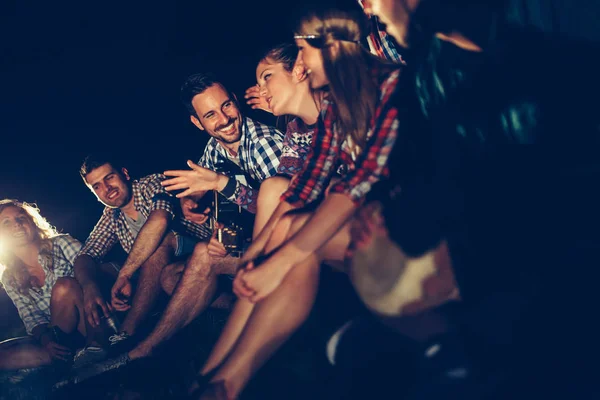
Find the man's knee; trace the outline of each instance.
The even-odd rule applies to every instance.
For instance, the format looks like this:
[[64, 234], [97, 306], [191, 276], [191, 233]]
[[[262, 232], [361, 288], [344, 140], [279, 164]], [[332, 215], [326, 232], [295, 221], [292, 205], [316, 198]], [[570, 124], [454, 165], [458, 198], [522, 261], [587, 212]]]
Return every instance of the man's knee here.
[[204, 242], [198, 242], [195, 246], [187, 267], [190, 271], [190, 273], [199, 274], [209, 274], [211, 270], [211, 260], [208, 251], [208, 243]]
[[57, 279], [56, 283], [53, 287], [51, 297], [52, 301], [61, 301], [67, 299], [75, 299], [81, 296], [81, 288], [78, 282], [74, 278], [68, 277], [62, 277]]
[[177, 248], [177, 236], [172, 232], [168, 232], [163, 239], [160, 245], [160, 247], [166, 248], [169, 250], [175, 251]]

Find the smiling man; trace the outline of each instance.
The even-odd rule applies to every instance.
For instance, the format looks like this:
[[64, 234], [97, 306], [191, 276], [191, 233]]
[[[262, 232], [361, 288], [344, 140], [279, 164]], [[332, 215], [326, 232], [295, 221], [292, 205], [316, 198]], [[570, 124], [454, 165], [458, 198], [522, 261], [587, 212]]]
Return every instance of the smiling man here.
[[188, 163], [192, 170], [186, 171], [166, 171], [165, 175], [174, 177], [163, 182], [167, 190], [185, 190], [176, 196], [182, 198], [182, 207], [185, 214], [195, 206], [195, 202], [209, 190], [216, 190], [229, 200], [255, 214], [259, 183], [272, 176], [276, 175], [282, 150], [283, 134], [276, 129], [244, 116], [240, 111], [235, 96], [210, 74], [196, 74], [189, 77], [182, 86], [181, 92], [182, 100], [190, 115], [191, 122], [199, 129], [205, 132], [211, 137], [198, 164]]
[[[260, 182], [276, 174], [282, 150], [283, 135], [277, 130], [246, 117], [240, 112], [234, 95], [212, 76], [207, 74], [197, 74], [189, 77], [182, 87], [182, 99], [191, 116], [191, 122], [211, 137], [198, 164], [188, 161], [191, 171], [166, 171], [165, 175], [175, 177], [161, 182], [166, 190], [184, 190], [176, 196], [181, 198], [182, 211], [186, 217], [192, 218], [199, 199], [209, 190], [216, 190], [229, 200], [252, 212], [256, 212], [256, 201]], [[130, 360], [150, 356], [159, 345], [189, 323], [209, 306], [216, 289], [216, 274], [235, 274], [239, 259], [227, 255], [223, 245], [212, 239], [208, 246], [199, 243], [194, 251], [195, 260], [188, 263], [168, 305], [159, 322], [151, 334], [129, 353]]]
[[[92, 155], [86, 158], [80, 170], [81, 177], [100, 202], [106, 206], [102, 216], [94, 228], [74, 263], [76, 277], [83, 288], [85, 307], [90, 325], [97, 326], [101, 321], [100, 314], [109, 315], [109, 308], [99, 288], [99, 263], [118, 241], [128, 255], [112, 288], [110, 303], [116, 311], [129, 311], [122, 325], [122, 331], [110, 339], [116, 353], [127, 349], [129, 340], [154, 305], [162, 287], [167, 294], [171, 294], [186, 263], [186, 256], [193, 253], [198, 241], [210, 237], [212, 230], [205, 224], [207, 215], [198, 214], [191, 220], [184, 220], [178, 212], [178, 201], [165, 191], [160, 182], [165, 178], [157, 173], [132, 181], [126, 168], [108, 157]], [[137, 278], [136, 291], [132, 290], [132, 278], [135, 274]], [[193, 254], [188, 261], [193, 262]]]

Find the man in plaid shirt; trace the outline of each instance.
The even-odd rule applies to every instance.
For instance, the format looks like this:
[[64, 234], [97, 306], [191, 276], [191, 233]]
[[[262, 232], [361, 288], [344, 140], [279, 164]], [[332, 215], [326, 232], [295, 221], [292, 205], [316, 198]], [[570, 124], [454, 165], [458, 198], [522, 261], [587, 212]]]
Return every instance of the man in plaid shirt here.
[[[185, 189], [176, 196], [182, 199], [182, 209], [187, 218], [192, 218], [199, 199], [209, 190], [216, 190], [228, 199], [252, 212], [256, 212], [256, 201], [260, 182], [276, 174], [282, 150], [283, 134], [277, 130], [241, 115], [234, 96], [211, 75], [197, 74], [188, 78], [182, 88], [183, 101], [191, 115], [192, 123], [211, 137], [198, 164], [189, 161], [190, 171], [166, 171], [165, 175], [175, 177], [162, 182], [167, 191]], [[209, 296], [199, 300], [198, 291], [202, 288], [213, 293], [216, 289], [215, 275], [219, 273], [234, 274], [239, 260], [226, 255], [221, 243], [212, 241], [207, 245], [201, 243], [196, 246], [193, 257], [198, 253], [197, 261], [188, 264], [168, 306], [153, 332], [128, 354], [132, 360], [150, 355], [156, 346], [173, 335], [176, 331], [189, 323], [210, 304]]]
[[[153, 306], [161, 287], [168, 293], [172, 293], [184, 265], [184, 257], [192, 253], [198, 240], [207, 240], [211, 235], [211, 229], [205, 224], [207, 215], [197, 214], [194, 221], [184, 219], [179, 212], [177, 200], [161, 186], [164, 176], [156, 174], [132, 181], [126, 169], [106, 157], [88, 156], [81, 167], [80, 173], [86, 184], [106, 207], [100, 219], [94, 228], [74, 263], [76, 276], [84, 290], [84, 303], [90, 324], [95, 327], [100, 323], [99, 310], [107, 317], [110, 311], [99, 289], [95, 273], [100, 262], [112, 247], [119, 241], [128, 256], [112, 289], [111, 304], [116, 311], [130, 310], [122, 325], [122, 333], [111, 338], [113, 344], [123, 341], [135, 333], [136, 329]], [[131, 278], [139, 269], [137, 287], [133, 298]]]
[[[186, 189], [176, 197], [185, 198], [181, 203], [184, 212], [195, 206], [194, 200], [198, 200], [207, 190], [216, 190], [228, 199], [253, 213], [256, 213], [256, 201], [258, 194], [258, 184], [269, 177], [276, 175], [282, 150], [283, 134], [274, 128], [260, 123], [242, 115], [238, 107], [236, 97], [210, 74], [196, 74], [189, 77], [182, 87], [182, 99], [190, 115], [191, 122], [197, 127], [211, 136], [197, 165], [188, 160], [191, 171], [166, 171], [165, 175], [175, 177], [162, 183], [169, 190]], [[231, 173], [232, 168], [242, 173]]]

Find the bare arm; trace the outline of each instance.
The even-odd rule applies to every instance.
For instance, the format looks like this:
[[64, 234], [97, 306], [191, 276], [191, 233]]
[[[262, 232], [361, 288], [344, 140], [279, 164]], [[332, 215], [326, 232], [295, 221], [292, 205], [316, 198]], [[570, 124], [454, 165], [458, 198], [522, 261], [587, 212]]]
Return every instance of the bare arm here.
[[262, 229], [258, 232], [254, 231], [254, 237], [252, 243], [244, 255], [241, 265], [246, 263], [255, 259], [263, 253], [264, 249], [270, 238], [274, 228], [281, 217], [287, 212], [296, 208], [289, 203], [284, 201], [281, 201], [274, 211], [269, 219]]
[[91, 326], [95, 327], [100, 324], [100, 316], [98, 310], [99, 307], [105, 316], [109, 316], [109, 310], [106, 302], [97, 284], [97, 271], [99, 267], [92, 257], [86, 254], [81, 254], [74, 260], [74, 265], [75, 277], [82, 287], [84, 298], [84, 308], [86, 317]]
[[145, 223], [141, 229], [125, 262], [118, 276], [131, 277], [139, 268], [156, 250], [159, 246], [167, 230], [168, 226], [172, 219], [171, 215], [167, 210], [157, 209], [150, 213]]
[[356, 210], [356, 205], [348, 196], [341, 194], [331, 193], [321, 204], [302, 228], [284, 245], [273, 255], [279, 258], [289, 260], [284, 264], [291, 264], [290, 267], [304, 260], [311, 254], [317, 251], [331, 239], [340, 229], [354, 214]]

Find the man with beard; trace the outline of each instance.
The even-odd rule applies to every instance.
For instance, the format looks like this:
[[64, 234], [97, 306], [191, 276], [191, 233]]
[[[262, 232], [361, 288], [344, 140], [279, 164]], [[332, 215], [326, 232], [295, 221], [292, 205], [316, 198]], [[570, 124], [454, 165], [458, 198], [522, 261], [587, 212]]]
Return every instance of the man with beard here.
[[[130, 339], [153, 307], [162, 287], [167, 294], [171, 294], [185, 265], [185, 257], [194, 252], [198, 241], [210, 237], [211, 231], [205, 223], [208, 217], [198, 213], [193, 222], [180, 217], [177, 200], [164, 190], [160, 182], [165, 177], [156, 173], [133, 181], [126, 168], [108, 157], [97, 155], [89, 155], [79, 170], [83, 180], [100, 202], [106, 206], [102, 215], [74, 262], [75, 274], [84, 291], [84, 306], [91, 326], [98, 326], [102, 321], [101, 316], [110, 317], [110, 309], [99, 288], [104, 277], [99, 273], [99, 264], [115, 243], [119, 242], [128, 255], [112, 288], [110, 303], [113, 309], [119, 311], [129, 310], [119, 333], [110, 337], [111, 352], [118, 352], [131, 345]], [[132, 276], [137, 281], [135, 293], [132, 293]], [[187, 261], [194, 262], [194, 255]]]
[[[211, 137], [198, 164], [188, 161], [191, 171], [166, 171], [165, 175], [174, 177], [161, 182], [167, 191], [184, 190], [178, 194], [184, 215], [189, 219], [194, 218], [199, 199], [208, 191], [215, 190], [228, 199], [251, 212], [255, 212], [259, 183], [276, 174], [282, 150], [283, 135], [277, 130], [242, 115], [238, 107], [235, 96], [210, 74], [196, 74], [189, 77], [182, 87], [182, 101], [190, 113], [191, 122]], [[223, 273], [234, 274], [238, 259], [228, 256], [222, 244], [213, 239], [212, 244], [198, 243], [193, 256], [199, 255], [193, 262], [189, 262], [162, 317], [153, 332], [128, 354], [131, 360], [151, 356], [158, 345], [188, 324], [209, 305], [217, 287], [216, 275]], [[225, 169], [230, 176], [224, 174]]]
[[[199, 129], [206, 132], [211, 137], [198, 164], [188, 161], [191, 171], [166, 171], [165, 175], [175, 177], [162, 183], [168, 191], [186, 189], [176, 196], [181, 198], [184, 213], [190, 212], [196, 205], [195, 201], [202, 197], [207, 190], [216, 190], [229, 200], [254, 213], [256, 209], [256, 198], [258, 190], [255, 183], [250, 185], [249, 180], [260, 182], [276, 174], [282, 148], [283, 134], [274, 128], [267, 126], [242, 115], [238, 107], [236, 97], [210, 74], [196, 74], [189, 77], [183, 85], [181, 91], [182, 100], [190, 115], [191, 122]], [[241, 171], [231, 178], [225, 174], [216, 172], [224, 168]]]

